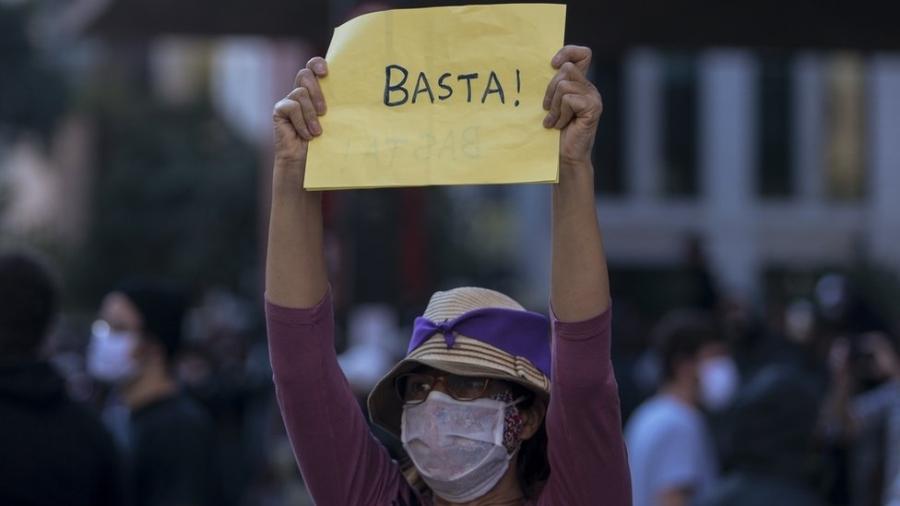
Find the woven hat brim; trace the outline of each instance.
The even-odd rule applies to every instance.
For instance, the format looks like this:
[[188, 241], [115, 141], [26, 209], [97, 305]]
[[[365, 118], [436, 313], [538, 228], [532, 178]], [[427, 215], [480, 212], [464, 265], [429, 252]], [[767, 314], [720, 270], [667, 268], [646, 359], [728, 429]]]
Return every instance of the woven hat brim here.
[[[455, 375], [494, 378], [518, 384], [544, 398], [549, 397], [549, 379], [534, 368], [532, 364], [520, 358], [513, 357], [496, 349], [479, 343], [486, 356], [463, 352], [457, 348], [430, 346], [426, 344], [419, 349], [415, 350], [406, 358], [402, 360], [376, 384], [368, 398], [368, 407], [371, 421], [399, 438], [403, 403], [395, 390], [394, 384], [397, 377], [423, 366], [429, 367]], [[471, 340], [460, 335], [463, 341]]]

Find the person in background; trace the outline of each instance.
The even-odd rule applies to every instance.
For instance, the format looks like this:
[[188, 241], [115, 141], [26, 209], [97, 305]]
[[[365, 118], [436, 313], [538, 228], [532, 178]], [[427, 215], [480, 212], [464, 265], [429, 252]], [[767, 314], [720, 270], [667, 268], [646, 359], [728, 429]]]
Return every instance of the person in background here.
[[886, 506], [900, 506], [900, 473], [893, 479], [890, 495], [886, 500]]
[[126, 439], [128, 459], [131, 465], [133, 494], [137, 506], [201, 506], [219, 504], [220, 500], [214, 453], [214, 431], [211, 419], [198, 403], [183, 393], [173, 376], [172, 365], [181, 339], [182, 321], [186, 308], [186, 300], [178, 290], [165, 284], [136, 280], [122, 285], [104, 298], [99, 311], [99, 319], [94, 323], [87, 358], [88, 369], [95, 378], [111, 384], [129, 411]]
[[817, 494], [815, 483], [817, 468], [815, 437], [820, 410], [821, 396], [814, 381], [800, 369], [786, 365], [773, 365], [762, 369], [752, 376], [740, 392], [730, 413], [731, 422], [727, 434], [727, 454], [730, 471], [698, 502], [697, 506], [768, 506], [784, 504], [794, 506], [824, 506], [824, 502]]
[[890, 496], [896, 493], [895, 480], [900, 474], [900, 354], [888, 334], [881, 332], [866, 332], [850, 339], [839, 339], [834, 343], [831, 354], [832, 381], [825, 417], [827, 435], [833, 440], [849, 443], [850, 453], [850, 472], [851, 504], [861, 506], [888, 504]]
[[663, 382], [656, 395], [637, 408], [627, 425], [625, 432], [631, 470], [634, 506], [679, 506], [689, 504], [712, 484], [716, 477], [718, 464], [712, 437], [700, 407], [718, 411], [727, 405], [737, 388], [739, 379], [736, 367], [722, 339], [722, 334], [712, 318], [705, 313], [685, 310], [667, 315], [656, 329], [654, 338], [661, 363]]
[[[348, 348], [337, 357], [338, 363], [362, 409], [368, 418], [369, 413], [366, 401], [369, 394], [383, 376], [391, 369], [398, 355], [395, 344], [400, 344], [395, 312], [388, 305], [368, 303], [359, 305], [353, 309], [348, 317], [347, 334]], [[386, 447], [393, 458], [397, 458], [404, 453], [396, 438], [376, 424], [370, 424], [370, 429], [375, 437]]]
[[117, 506], [126, 503], [125, 488], [119, 460], [112, 438], [88, 408], [72, 401], [67, 394], [63, 378], [40, 356], [40, 349], [58, 310], [58, 293], [47, 270], [35, 259], [20, 253], [2, 253], [0, 257], [0, 429], [0, 505], [59, 506]]

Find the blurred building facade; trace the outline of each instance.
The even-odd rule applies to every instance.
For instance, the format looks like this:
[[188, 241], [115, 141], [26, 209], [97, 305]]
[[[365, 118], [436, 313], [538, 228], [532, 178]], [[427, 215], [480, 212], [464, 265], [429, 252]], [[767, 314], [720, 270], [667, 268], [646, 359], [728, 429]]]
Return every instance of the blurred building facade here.
[[[716, 47], [681, 52], [652, 48], [635, 48], [614, 59], [601, 57], [593, 71], [606, 104], [595, 155], [599, 212], [611, 263], [626, 267], [683, 265], [690, 240], [699, 238], [723, 291], [746, 297], [760, 296], [765, 272], [772, 269], [811, 271], [868, 260], [900, 273], [900, 166], [900, 52], [866, 53], [847, 51], [766, 51]], [[282, 94], [296, 69], [314, 50], [308, 46], [302, 49], [234, 39], [218, 46], [213, 84], [223, 113], [264, 146], [267, 139], [268, 106]], [[549, 196], [547, 188], [524, 185], [500, 190], [515, 216], [510, 221], [511, 252], [523, 283], [518, 287], [526, 300], [539, 301], [547, 294], [549, 275]], [[451, 199], [466, 201], [497, 198], [496, 188], [448, 188]], [[462, 221], [478, 220], [461, 205], [456, 216]]]
[[[605, 96], [605, 113], [597, 143], [598, 207], [611, 263], [621, 265], [672, 265], [683, 263], [690, 238], [700, 238], [722, 289], [745, 296], [759, 295], [765, 270], [773, 268], [813, 270], [866, 260], [899, 270], [900, 266], [900, 172], [900, 54], [819, 51], [767, 52], [719, 47], [680, 53], [643, 47], [625, 53], [621, 60], [597, 64], [594, 77]], [[543, 233], [522, 233], [523, 252], [542, 248], [548, 221], [536, 220], [531, 225], [545, 225]], [[522, 187], [519, 207], [524, 214], [538, 190]], [[542, 258], [532, 258], [528, 271], [540, 270], [547, 262]]]
[[[900, 58], [895, 40], [883, 40], [885, 51], [872, 51], [883, 41], [865, 31], [841, 33], [833, 42], [857, 48], [840, 52], [799, 29], [795, 41], [787, 38], [790, 16], [807, 13], [811, 24], [828, 13], [801, 9], [787, 10], [773, 37], [782, 49], [739, 49], [726, 44], [765, 46], [765, 39], [750, 40], [743, 29], [732, 42], [719, 26], [696, 27], [701, 33], [678, 33], [620, 30], [604, 40], [605, 11], [621, 16], [623, 27], [638, 19], [630, 9], [574, 3], [570, 7], [569, 32], [597, 49], [593, 76], [606, 100], [596, 153], [598, 206], [611, 264], [623, 266], [673, 266], [683, 263], [689, 240], [699, 238], [723, 291], [750, 296], [759, 296], [764, 272], [770, 269], [817, 269], [866, 259], [900, 271], [900, 201], [893, 197], [900, 191]], [[75, 2], [89, 7], [69, 11], [64, 18], [91, 42], [95, 35], [114, 37], [85, 52], [96, 57], [129, 57], [132, 53], [115, 54], [119, 36], [142, 49], [152, 90], [167, 102], [178, 103], [208, 93], [221, 117], [263, 152], [260, 165], [260, 224], [265, 222], [269, 177], [269, 124], [272, 104], [289, 91], [296, 70], [312, 55], [325, 52], [324, 24], [337, 24], [353, 7], [354, 2], [314, 2], [292, 37], [289, 23], [267, 24], [262, 13], [241, 25], [239, 11], [204, 20], [190, 11], [138, 16], [146, 3], [134, 0], [117, 2]], [[546, 187], [521, 186], [502, 188], [448, 188], [451, 201], [503, 199], [510, 212], [508, 253], [514, 257], [523, 299], [537, 302], [546, 297], [549, 277], [549, 196]], [[89, 202], [84, 183], [58, 202], [56, 217], [82, 217]], [[12, 202], [6, 224], [25, 228], [33, 226], [25, 197], [36, 191], [13, 190], [21, 199]], [[460, 205], [456, 217], [462, 223], [477, 219], [465, 210], [479, 207]], [[34, 164], [35, 156], [7, 157], [8, 164]], [[77, 239], [82, 220], [64, 229]], [[90, 153], [78, 153], [79, 167], [89, 165]], [[79, 168], [77, 182], [90, 178], [89, 170]], [[16, 178], [22, 188], [41, 178]], [[701, 34], [708, 33], [710, 45], [704, 48]], [[681, 49], [667, 40], [692, 44]], [[574, 15], [587, 9], [597, 17]], [[759, 15], [774, 7], [764, 2]], [[77, 129], [67, 136], [87, 134]], [[795, 49], [801, 43], [813, 49]]]

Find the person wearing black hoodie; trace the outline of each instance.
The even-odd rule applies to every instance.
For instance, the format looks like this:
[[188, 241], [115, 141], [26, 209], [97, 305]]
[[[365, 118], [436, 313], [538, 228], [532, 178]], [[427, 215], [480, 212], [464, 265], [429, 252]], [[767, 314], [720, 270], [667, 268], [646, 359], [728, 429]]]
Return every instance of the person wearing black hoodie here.
[[32, 257], [19, 253], [2, 253], [0, 257], [0, 504], [7, 506], [27, 505], [32, 506], [118, 506], [126, 503], [123, 475], [112, 438], [87, 407], [72, 401], [66, 393], [64, 379], [39, 355], [42, 343], [54, 319], [58, 304], [56, 289], [46, 269]]
[[87, 351], [87, 369], [95, 378], [111, 385], [130, 413], [125, 428], [125, 451], [130, 470], [130, 488], [136, 506], [220, 506], [228, 499], [222, 497], [222, 484], [215, 438], [214, 422], [202, 406], [182, 389], [172, 369], [180, 347], [183, 322], [188, 306], [186, 294], [176, 285], [158, 280], [134, 278], [122, 283], [103, 298]]
[[821, 401], [816, 385], [809, 376], [791, 366], [773, 365], [763, 368], [752, 377], [740, 392], [731, 411], [731, 423], [725, 451], [731, 469], [712, 489], [697, 502], [697, 506], [765, 506], [780, 505], [803, 506], [824, 506], [825, 502], [817, 494], [814, 479], [817, 470], [814, 437]]

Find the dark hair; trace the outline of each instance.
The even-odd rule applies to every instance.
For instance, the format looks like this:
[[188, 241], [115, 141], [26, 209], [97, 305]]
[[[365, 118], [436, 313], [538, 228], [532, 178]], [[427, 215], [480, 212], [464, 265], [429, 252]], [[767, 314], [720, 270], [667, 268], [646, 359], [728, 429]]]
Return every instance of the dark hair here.
[[534, 499], [539, 495], [551, 473], [547, 451], [548, 438], [543, 420], [538, 429], [530, 439], [523, 441], [517, 456], [517, 478], [526, 499]]
[[162, 344], [168, 358], [173, 357], [180, 347], [181, 341], [183, 320], [187, 309], [187, 298], [180, 288], [170, 283], [141, 279], [133, 279], [123, 283], [114, 291], [123, 294], [135, 305], [143, 320], [143, 329], [146, 335]]
[[56, 286], [47, 268], [36, 257], [23, 253], [2, 253], [0, 257], [0, 357], [27, 357], [36, 356], [55, 317], [58, 309], [58, 295]]
[[679, 362], [695, 357], [702, 347], [713, 342], [723, 341], [723, 334], [712, 315], [702, 311], [681, 309], [670, 313], [663, 318], [654, 331], [654, 343], [661, 362], [663, 380], [673, 379]]
[[[517, 480], [525, 497], [529, 499], [535, 498], [539, 495], [549, 476], [550, 470], [547, 448], [548, 439], [545, 427], [545, 419], [543, 419], [532, 437], [522, 442], [516, 457], [517, 467]], [[519, 409], [526, 411], [531, 409], [537, 399], [535, 393], [519, 384], [508, 382], [514, 397], [526, 397], [519, 405]]]

